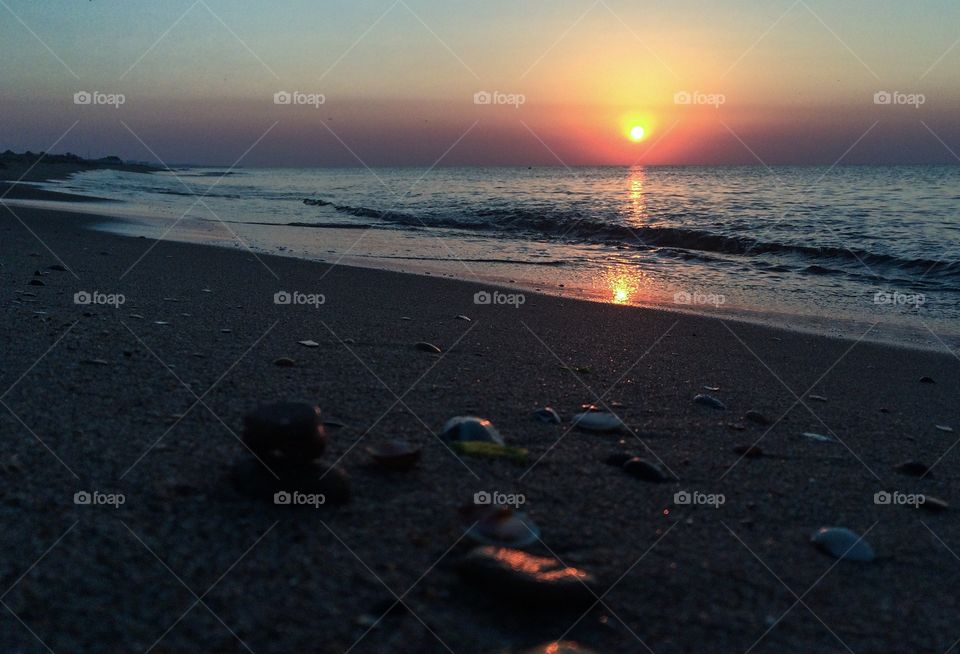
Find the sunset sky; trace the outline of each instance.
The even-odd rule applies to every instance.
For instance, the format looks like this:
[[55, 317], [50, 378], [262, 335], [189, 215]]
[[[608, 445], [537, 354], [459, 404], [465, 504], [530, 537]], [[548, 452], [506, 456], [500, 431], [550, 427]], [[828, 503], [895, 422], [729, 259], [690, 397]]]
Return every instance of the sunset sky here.
[[[242, 165], [511, 165], [795, 163], [956, 163], [960, 145], [960, 6], [955, 0], [847, 0], [843, 2], [775, 0], [644, 2], [616, 0], [491, 0], [468, 2], [445, 0], [281, 0], [269, 3], [232, 0], [168, 0], [150, 3], [122, 0], [0, 0], [0, 148], [45, 150], [79, 121], [53, 150], [154, 161], [144, 143], [166, 162], [230, 165], [247, 152]], [[75, 92], [124, 94], [120, 107], [74, 104]], [[322, 106], [274, 104], [274, 94], [283, 91], [324, 95]], [[474, 94], [485, 91], [522, 96], [523, 104], [474, 104]], [[874, 103], [877, 92], [922, 94], [923, 105]], [[637, 143], [628, 137], [633, 127], [643, 127], [645, 137]], [[677, 104], [685, 99], [716, 104]]]

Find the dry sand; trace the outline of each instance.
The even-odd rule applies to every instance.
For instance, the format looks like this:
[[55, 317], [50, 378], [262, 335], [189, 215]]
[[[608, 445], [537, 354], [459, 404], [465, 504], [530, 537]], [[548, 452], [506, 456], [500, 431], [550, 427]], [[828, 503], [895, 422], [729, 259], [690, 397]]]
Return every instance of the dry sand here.
[[[0, 209], [0, 328], [4, 342], [0, 364], [0, 523], [2, 530], [0, 641], [4, 652], [71, 652], [334, 652], [497, 652], [566, 637], [598, 652], [945, 652], [959, 637], [957, 589], [960, 585], [959, 461], [960, 363], [952, 355], [819, 337], [717, 319], [527, 295], [521, 308], [474, 305], [478, 284], [321, 264], [216, 248], [107, 235], [86, 229], [89, 216], [15, 207]], [[487, 595], [459, 578], [456, 565], [468, 549], [456, 511], [480, 490], [522, 493], [544, 541], [529, 549], [593, 571], [606, 594], [593, 610], [542, 610]], [[353, 500], [341, 508], [290, 509], [248, 499], [224, 480], [233, 466], [251, 458], [238, 439], [244, 413], [262, 401], [309, 399], [347, 426], [333, 433], [325, 460], [340, 462], [352, 478]], [[529, 464], [454, 456], [435, 436], [447, 417], [475, 413], [492, 419], [510, 443], [530, 449]], [[622, 436], [596, 435], [532, 421], [532, 410], [550, 404], [566, 418], [588, 402], [611, 405], [632, 429]], [[843, 525], [867, 535], [879, 558], [872, 564], [839, 563], [810, 546], [810, 532], [823, 525]], [[382, 474], [368, 467], [364, 445], [391, 437], [403, 437], [425, 448], [420, 467], [408, 473]], [[625, 449], [659, 459], [681, 478], [677, 484], [650, 484], [603, 463], [608, 455]], [[933, 494], [957, 505], [942, 514], [873, 503], [882, 489]], [[724, 494], [720, 508], [675, 506], [674, 493], [683, 490]], [[125, 494], [121, 507], [74, 505], [79, 490]], [[320, 307], [274, 305], [278, 290], [324, 294]], [[121, 307], [74, 304], [80, 291], [124, 294]], [[909, 459], [935, 466], [924, 480], [896, 474], [893, 467]], [[732, 448], [758, 441], [767, 456], [742, 461]], [[696, 405], [691, 398], [707, 391], [724, 401], [726, 412]], [[781, 420], [770, 430], [742, 419], [749, 409]], [[364, 635], [397, 593], [410, 609], [393, 610]], [[843, 443], [813, 443], [802, 432], [834, 433]], [[414, 349], [419, 340], [440, 345], [441, 357]], [[293, 369], [273, 365], [278, 356], [296, 359]], [[71, 270], [33, 276], [60, 262]]]

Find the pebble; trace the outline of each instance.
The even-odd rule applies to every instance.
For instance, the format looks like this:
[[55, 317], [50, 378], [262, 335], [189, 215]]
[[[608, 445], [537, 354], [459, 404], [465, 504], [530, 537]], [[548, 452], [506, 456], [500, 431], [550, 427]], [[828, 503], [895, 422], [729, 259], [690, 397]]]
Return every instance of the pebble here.
[[704, 390], [707, 390], [712, 392], [716, 392], [720, 390], [720, 386], [703, 386]]
[[273, 361], [274, 365], [281, 367], [295, 367], [297, 363], [293, 359], [285, 357], [280, 357]]
[[319, 343], [315, 341], [311, 340], [302, 340], [297, 343], [306, 347], [313, 348], [319, 347]]
[[533, 412], [534, 418], [543, 423], [552, 424], [560, 424], [562, 421], [558, 413], [552, 407], [544, 407]]
[[566, 566], [557, 559], [532, 555], [516, 549], [492, 546], [483, 546], [475, 549], [466, 556], [460, 567], [461, 574], [475, 585], [506, 600], [537, 605], [545, 604], [561, 607], [581, 607], [592, 604], [595, 599], [596, 581], [592, 574], [582, 569]]
[[365, 449], [375, 464], [384, 469], [397, 470], [408, 470], [417, 464], [421, 456], [421, 449], [403, 440], [391, 440], [369, 446]]
[[60, 264], [55, 264], [47, 267], [48, 270], [64, 272], [68, 271], [66, 267]]
[[103, 359], [97, 358], [84, 360], [83, 359], [82, 363], [91, 365], [95, 365], [104, 366], [109, 365], [109, 362]]
[[418, 350], [434, 354], [441, 354], [441, 349], [437, 346], [433, 344], [426, 342], [418, 342], [415, 346]]
[[708, 394], [698, 394], [693, 398], [693, 402], [705, 406], [718, 410], [726, 410], [726, 405], [718, 399]]
[[760, 425], [769, 425], [773, 423], [768, 417], [763, 414], [759, 412], [754, 410], [746, 411], [745, 419]]
[[924, 463], [916, 461], [908, 461], [895, 466], [895, 471], [906, 475], [919, 477], [930, 476], [930, 468]]
[[838, 559], [857, 562], [872, 562], [875, 558], [874, 550], [868, 542], [852, 531], [846, 528], [830, 527], [824, 527], [817, 530], [811, 537], [811, 542], [820, 549]]
[[952, 427], [945, 425], [935, 425], [935, 428], [940, 431], [944, 432], [951, 433], [954, 431]]
[[310, 403], [286, 401], [263, 405], [244, 416], [243, 442], [259, 457], [273, 467], [273, 463], [288, 465], [308, 462], [321, 456], [326, 446], [326, 435], [320, 420], [320, 409]]
[[677, 477], [662, 468], [659, 464], [640, 457], [635, 457], [628, 460], [622, 465], [622, 469], [628, 474], [639, 479], [660, 483], [678, 481]]
[[491, 442], [504, 445], [504, 440], [490, 420], [473, 416], [458, 416], [450, 419], [445, 423], [441, 431], [441, 436], [444, 440], [453, 441], [476, 441]]
[[573, 425], [585, 430], [599, 432], [609, 432], [618, 431], [626, 427], [620, 418], [613, 414], [608, 412], [596, 411], [588, 411], [583, 413], [577, 414], [573, 417]]
[[836, 442], [836, 439], [828, 435], [824, 435], [812, 432], [805, 432], [801, 435], [808, 439], [818, 442]]
[[818, 395], [808, 395], [809, 399], [812, 400], [822, 402], [828, 402], [828, 398], [824, 396]]
[[920, 383], [932, 384], [936, 383], [934, 379], [928, 376], [924, 376], [919, 379]]
[[42, 281], [38, 279], [32, 279], [29, 281], [29, 285], [34, 286], [45, 286], [46, 284]]

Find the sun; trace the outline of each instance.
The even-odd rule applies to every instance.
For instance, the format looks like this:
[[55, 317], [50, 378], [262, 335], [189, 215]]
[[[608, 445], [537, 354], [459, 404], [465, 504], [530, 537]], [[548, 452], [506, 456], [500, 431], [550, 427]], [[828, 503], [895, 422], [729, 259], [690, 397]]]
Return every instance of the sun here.
[[646, 131], [644, 127], [639, 125], [635, 125], [630, 130], [630, 138], [635, 142], [643, 141], [646, 136]]

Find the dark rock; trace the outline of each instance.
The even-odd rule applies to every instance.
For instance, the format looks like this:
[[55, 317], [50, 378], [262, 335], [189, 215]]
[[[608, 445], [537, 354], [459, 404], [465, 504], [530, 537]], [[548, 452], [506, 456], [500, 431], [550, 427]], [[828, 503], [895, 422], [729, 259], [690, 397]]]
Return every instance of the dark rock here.
[[936, 383], [934, 379], [928, 376], [924, 376], [919, 379], [920, 383], [932, 384]]
[[273, 361], [275, 366], [282, 367], [295, 367], [296, 363], [293, 359], [285, 357], [281, 357]]
[[66, 267], [60, 264], [55, 264], [47, 267], [48, 270], [64, 272], [68, 271]]
[[45, 284], [43, 281], [34, 278], [29, 281], [29, 285], [34, 286], [45, 286]]
[[548, 605], [558, 607], [582, 607], [594, 601], [596, 580], [591, 574], [581, 569], [565, 566], [555, 558], [535, 556], [519, 550], [493, 546], [483, 546], [473, 550], [465, 557], [460, 569], [464, 577], [478, 587], [507, 601], [536, 605]]
[[244, 431], [243, 440], [254, 453], [272, 466], [272, 462], [289, 465], [307, 462], [320, 457], [323, 453], [326, 445], [326, 435], [320, 420], [320, 411], [318, 407], [305, 402], [280, 402], [261, 406], [244, 416]]

